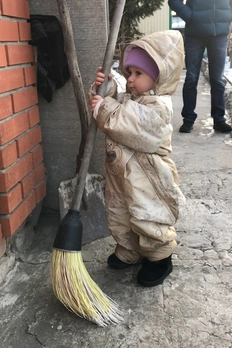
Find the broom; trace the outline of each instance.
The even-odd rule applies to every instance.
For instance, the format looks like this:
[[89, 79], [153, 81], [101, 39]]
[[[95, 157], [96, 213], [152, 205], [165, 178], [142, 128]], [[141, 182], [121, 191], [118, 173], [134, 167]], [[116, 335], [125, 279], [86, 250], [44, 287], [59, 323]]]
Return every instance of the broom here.
[[[97, 126], [93, 117], [90, 122], [83, 157], [78, 175], [78, 178], [71, 207], [60, 223], [53, 246], [51, 262], [51, 275], [53, 291], [55, 295], [68, 310], [100, 326], [106, 326], [109, 324], [116, 324], [123, 320], [119, 309], [116, 303], [106, 295], [90, 277], [82, 259], [81, 253], [83, 225], [80, 219], [80, 207], [83, 194], [89, 165], [97, 130]], [[114, 51], [125, 4], [125, 0], [117, 0], [103, 63], [102, 70], [108, 77], [112, 63]], [[66, 1], [67, 0], [57, 0], [61, 19], [62, 19], [67, 31], [67, 24], [71, 22]], [[98, 88], [98, 94], [104, 97], [106, 88], [107, 80]], [[70, 41], [74, 48], [74, 42], [72, 33], [69, 29]]]

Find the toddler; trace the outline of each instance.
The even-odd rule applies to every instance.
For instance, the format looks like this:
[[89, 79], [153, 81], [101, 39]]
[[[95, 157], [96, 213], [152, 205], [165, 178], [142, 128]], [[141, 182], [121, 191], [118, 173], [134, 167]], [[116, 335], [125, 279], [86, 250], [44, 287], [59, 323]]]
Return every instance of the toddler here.
[[[106, 182], [105, 195], [106, 213], [108, 226], [117, 244], [114, 253], [108, 257], [108, 266], [117, 269], [125, 269], [142, 261], [142, 266], [137, 275], [137, 280], [140, 285], [149, 287], [159, 285], [172, 271], [172, 263], [171, 256], [176, 247], [176, 232], [174, 226], [178, 217], [180, 204], [185, 200], [178, 186], [178, 174], [174, 163], [169, 157], [171, 150], [171, 138], [173, 129], [171, 123], [173, 111], [171, 97], [177, 87], [183, 66], [184, 55], [183, 40], [179, 31], [168, 31], [156, 32], [135, 41], [126, 46], [121, 56], [121, 71], [127, 82], [125, 93], [117, 94], [117, 86], [114, 80], [110, 77], [107, 88], [107, 95], [103, 98], [94, 93], [94, 86], [91, 90], [91, 110], [99, 128], [106, 136]], [[99, 86], [104, 80], [104, 74], [99, 66], [95, 82], [95, 87]]]

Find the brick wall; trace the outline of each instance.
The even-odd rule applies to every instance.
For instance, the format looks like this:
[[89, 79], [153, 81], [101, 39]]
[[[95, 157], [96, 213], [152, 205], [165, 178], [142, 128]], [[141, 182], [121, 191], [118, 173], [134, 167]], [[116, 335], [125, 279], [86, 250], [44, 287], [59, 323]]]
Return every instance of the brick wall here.
[[30, 24], [28, 23], [29, 15], [29, 5], [27, 0], [1, 0], [0, 3], [0, 245], [3, 241], [4, 236], [11, 236], [26, 219], [39, 202], [44, 198], [46, 192], [45, 175], [44, 169], [42, 147], [41, 143], [42, 139], [39, 114], [37, 90], [35, 85], [36, 81], [36, 68], [34, 62], [33, 48], [28, 42], [31, 38]]

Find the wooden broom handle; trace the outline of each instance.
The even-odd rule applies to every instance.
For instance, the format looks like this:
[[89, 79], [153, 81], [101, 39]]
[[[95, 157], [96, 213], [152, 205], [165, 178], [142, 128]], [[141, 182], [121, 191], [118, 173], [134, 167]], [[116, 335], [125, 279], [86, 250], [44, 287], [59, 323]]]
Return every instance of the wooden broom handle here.
[[[97, 131], [97, 125], [95, 119], [92, 117], [89, 125], [87, 137], [85, 145], [84, 153], [78, 175], [78, 179], [77, 184], [75, 188], [74, 197], [72, 202], [71, 209], [79, 211], [85, 186], [89, 165], [93, 149], [93, 147]], [[126, 0], [117, 0], [115, 8], [109, 36], [104, 58], [102, 67], [102, 71], [107, 77], [110, 72], [113, 60], [114, 52], [118, 35], [119, 30], [124, 8]], [[99, 86], [98, 93], [100, 96], [104, 97], [105, 95], [108, 79], [106, 78], [103, 83]]]
[[[79, 153], [77, 157], [77, 161], [83, 156], [84, 148], [84, 144], [87, 136], [89, 119], [89, 108], [79, 67], [77, 54], [75, 46], [74, 36], [73, 31], [68, 5], [66, 0], [57, 0], [57, 2], [60, 18], [63, 33], [64, 41], [65, 51], [67, 58], [69, 70], [73, 87], [75, 97], [79, 113], [81, 126], [81, 138], [79, 150]], [[77, 165], [78, 168], [78, 162]]]

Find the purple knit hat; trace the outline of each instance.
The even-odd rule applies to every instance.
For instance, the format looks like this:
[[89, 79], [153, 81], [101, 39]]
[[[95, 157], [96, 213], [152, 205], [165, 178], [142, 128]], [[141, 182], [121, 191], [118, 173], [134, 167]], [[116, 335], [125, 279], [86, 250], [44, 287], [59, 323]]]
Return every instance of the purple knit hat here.
[[142, 70], [156, 81], [159, 75], [159, 71], [158, 67], [156, 63], [146, 51], [139, 47], [134, 47], [128, 52], [130, 53], [125, 52], [124, 56], [123, 65], [124, 70], [128, 73], [128, 67], [131, 66], [136, 67]]

